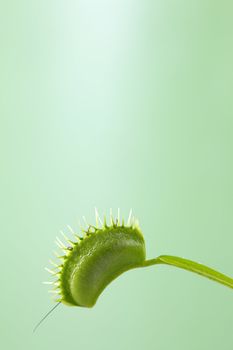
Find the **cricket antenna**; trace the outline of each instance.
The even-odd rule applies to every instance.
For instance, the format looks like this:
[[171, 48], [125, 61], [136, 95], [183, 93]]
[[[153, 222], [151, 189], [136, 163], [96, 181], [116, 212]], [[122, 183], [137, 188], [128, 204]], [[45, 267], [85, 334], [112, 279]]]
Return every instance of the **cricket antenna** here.
[[34, 334], [37, 329], [48, 316], [62, 303], [60, 302], [58, 302], [44, 317], [40, 320], [34, 328], [33, 331]]

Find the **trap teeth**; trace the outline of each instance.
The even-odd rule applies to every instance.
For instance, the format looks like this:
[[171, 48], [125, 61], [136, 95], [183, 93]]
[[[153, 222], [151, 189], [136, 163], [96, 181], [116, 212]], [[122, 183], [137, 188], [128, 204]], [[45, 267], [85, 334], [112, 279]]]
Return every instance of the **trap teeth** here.
[[54, 257], [60, 258], [60, 255], [55, 251], [53, 251], [53, 254], [56, 256]]
[[88, 228], [90, 226], [87, 221], [85, 216], [81, 217], [83, 218], [84, 223]]
[[62, 250], [65, 248], [56, 240], [55, 239], [55, 244]]
[[95, 213], [96, 225], [97, 229], [99, 226], [99, 216], [96, 206], [95, 209]]
[[65, 235], [63, 231], [60, 231], [61, 234], [65, 240], [66, 241], [68, 242], [69, 240], [69, 238]]
[[59, 271], [54, 271], [46, 267], [45, 266], [45, 270], [49, 273], [54, 276], [59, 276], [61, 273], [62, 265], [59, 269]]
[[46, 267], [45, 266], [45, 270], [51, 274], [54, 275], [56, 275], [56, 272]]
[[50, 264], [56, 268], [59, 268], [60, 265], [57, 264], [50, 259], [49, 262]]
[[104, 216], [103, 223], [103, 227], [107, 228], [105, 227], [107, 227], [107, 219], [105, 214]]
[[[79, 226], [81, 232], [85, 232], [85, 228], [82, 226], [80, 221], [78, 222]], [[75, 236], [75, 233], [74, 234]]]
[[127, 226], [130, 226], [131, 224], [132, 214], [132, 210], [131, 208], [129, 215], [127, 223]]
[[75, 245], [76, 244], [72, 241], [68, 239], [67, 242], [68, 244], [71, 245], [69, 246], [65, 248], [71, 249], [70, 248], [70, 247], [71, 246], [71, 247], [74, 247]]
[[83, 240], [83, 237], [79, 236], [76, 234], [75, 233], [75, 237], [79, 243], [81, 240]]
[[60, 237], [56, 237], [57, 240], [60, 245], [64, 248], [66, 247], [63, 242], [58, 238]]
[[54, 288], [51, 290], [56, 291], [60, 292], [59, 283], [58, 285], [54, 285]]
[[75, 233], [73, 229], [72, 229], [70, 225], [67, 225], [67, 227], [72, 234], [75, 235]]
[[59, 257], [57, 258], [63, 262], [63, 260], [67, 258], [67, 255], [62, 255], [58, 256]]
[[120, 208], [118, 208], [117, 222], [118, 226], [120, 226]]
[[112, 208], [110, 208], [110, 225], [114, 225], [113, 215], [112, 210]]

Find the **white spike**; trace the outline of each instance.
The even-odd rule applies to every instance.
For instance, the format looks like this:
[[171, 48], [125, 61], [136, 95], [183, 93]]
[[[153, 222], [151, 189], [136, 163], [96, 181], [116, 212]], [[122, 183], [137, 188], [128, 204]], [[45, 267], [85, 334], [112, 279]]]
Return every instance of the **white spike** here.
[[120, 226], [120, 208], [118, 208], [118, 217], [117, 215], [118, 222], [118, 226]]
[[110, 225], [113, 225], [114, 221], [113, 222], [113, 217], [112, 208], [110, 208]]
[[99, 227], [99, 223], [100, 223], [102, 227], [103, 225], [103, 223], [98, 212], [96, 206], [95, 209], [95, 214], [97, 227]]
[[45, 281], [41, 283], [48, 285], [53, 285], [55, 283], [53, 282], [49, 282]]
[[80, 243], [81, 239], [78, 235], [75, 235], [75, 239], [76, 239], [78, 243], [79, 241]]
[[85, 231], [85, 228], [82, 226], [80, 221], [78, 221], [79, 225], [81, 231]]
[[64, 233], [63, 231], [60, 231], [61, 234], [66, 241], [70, 240], [69, 239]]
[[53, 251], [53, 254], [58, 258], [60, 258], [60, 255], [55, 251]]
[[59, 268], [59, 265], [55, 263], [50, 259], [49, 262], [50, 264], [57, 268]]
[[66, 247], [63, 242], [58, 238], [60, 237], [56, 237], [57, 240], [62, 247], [62, 248], [66, 248]]
[[127, 223], [127, 226], [130, 226], [131, 222], [132, 214], [132, 209], [130, 209], [129, 215]]
[[104, 214], [103, 219], [104, 226], [108, 225], [107, 224], [107, 221], [106, 214]]
[[102, 227], [103, 227], [103, 222], [99, 216], [99, 220]]
[[45, 270], [51, 274], [54, 275], [57, 273], [55, 272], [50, 269], [46, 267], [45, 266]]
[[61, 293], [59, 292], [61, 291], [53, 290], [49, 290], [48, 293], [57, 294]]
[[74, 247], [75, 245], [70, 239], [68, 242], [69, 246], [67, 247]]
[[88, 224], [86, 219], [85, 216], [82, 216], [84, 222], [87, 227], [91, 226]]
[[67, 227], [72, 234], [75, 235], [75, 233], [73, 229], [72, 229], [70, 225], [67, 225]]
[[99, 226], [99, 216], [96, 206], [95, 209], [95, 213], [96, 225], [97, 229]]
[[55, 241], [55, 242], [59, 248], [63, 250], [65, 248], [57, 241]]

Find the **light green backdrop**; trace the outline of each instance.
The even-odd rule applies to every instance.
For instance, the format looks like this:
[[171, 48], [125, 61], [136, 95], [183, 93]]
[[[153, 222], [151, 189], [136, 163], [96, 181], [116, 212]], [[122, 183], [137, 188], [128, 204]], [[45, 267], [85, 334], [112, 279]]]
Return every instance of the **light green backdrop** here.
[[200, 261], [233, 276], [233, 215], [233, 167], [232, 162], [233, 132], [233, 49], [232, 45], [233, 25], [232, 18], [233, 7], [230, 1], [140, 1], [120, 0], [26, 1], [7, 1], [1, 4], [1, 150], [1, 313], [1, 349], [83, 349], [92, 350], [119, 349], [230, 350], [233, 343], [233, 295], [231, 290], [189, 273], [164, 266], [132, 271], [120, 277], [107, 288], [92, 310], [61, 306], [33, 336], [32, 329], [41, 316], [53, 306], [46, 289], [40, 282], [48, 278], [45, 268], [54, 248], [54, 240], [60, 229], [67, 231], [66, 224], [78, 229], [78, 220], [84, 214], [90, 222], [94, 220], [94, 205], [102, 213], [120, 207], [125, 216], [132, 207], [141, 224], [146, 240], [148, 257], [152, 258], [160, 254], [174, 254]]

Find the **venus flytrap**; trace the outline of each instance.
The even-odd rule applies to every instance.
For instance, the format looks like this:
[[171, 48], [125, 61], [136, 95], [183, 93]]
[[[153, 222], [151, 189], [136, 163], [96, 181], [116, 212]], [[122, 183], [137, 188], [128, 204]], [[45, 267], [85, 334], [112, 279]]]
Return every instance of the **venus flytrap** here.
[[83, 218], [86, 228], [82, 228], [83, 237], [79, 236], [68, 226], [74, 238], [73, 240], [68, 239], [62, 231], [62, 235], [65, 240], [65, 245], [58, 237], [56, 243], [63, 254], [54, 253], [60, 259], [60, 263], [55, 263], [50, 261], [52, 268], [46, 269], [55, 279], [55, 281], [45, 282], [53, 287], [50, 292], [56, 296], [57, 305], [34, 327], [34, 332], [42, 322], [56, 307], [62, 303], [66, 305], [84, 307], [90, 308], [94, 306], [99, 296], [109, 283], [123, 273], [131, 269], [147, 267], [153, 265], [164, 264], [184, 269], [193, 272], [229, 287], [233, 289], [233, 279], [202, 264], [179, 257], [163, 255], [154, 259], [146, 260], [145, 241], [137, 220], [132, 217], [132, 210], [126, 223], [120, 220], [120, 210], [115, 220], [110, 209], [110, 223], [108, 226], [106, 216], [102, 222], [99, 216], [97, 210], [95, 210], [96, 222], [95, 226], [89, 225], [84, 216]]

